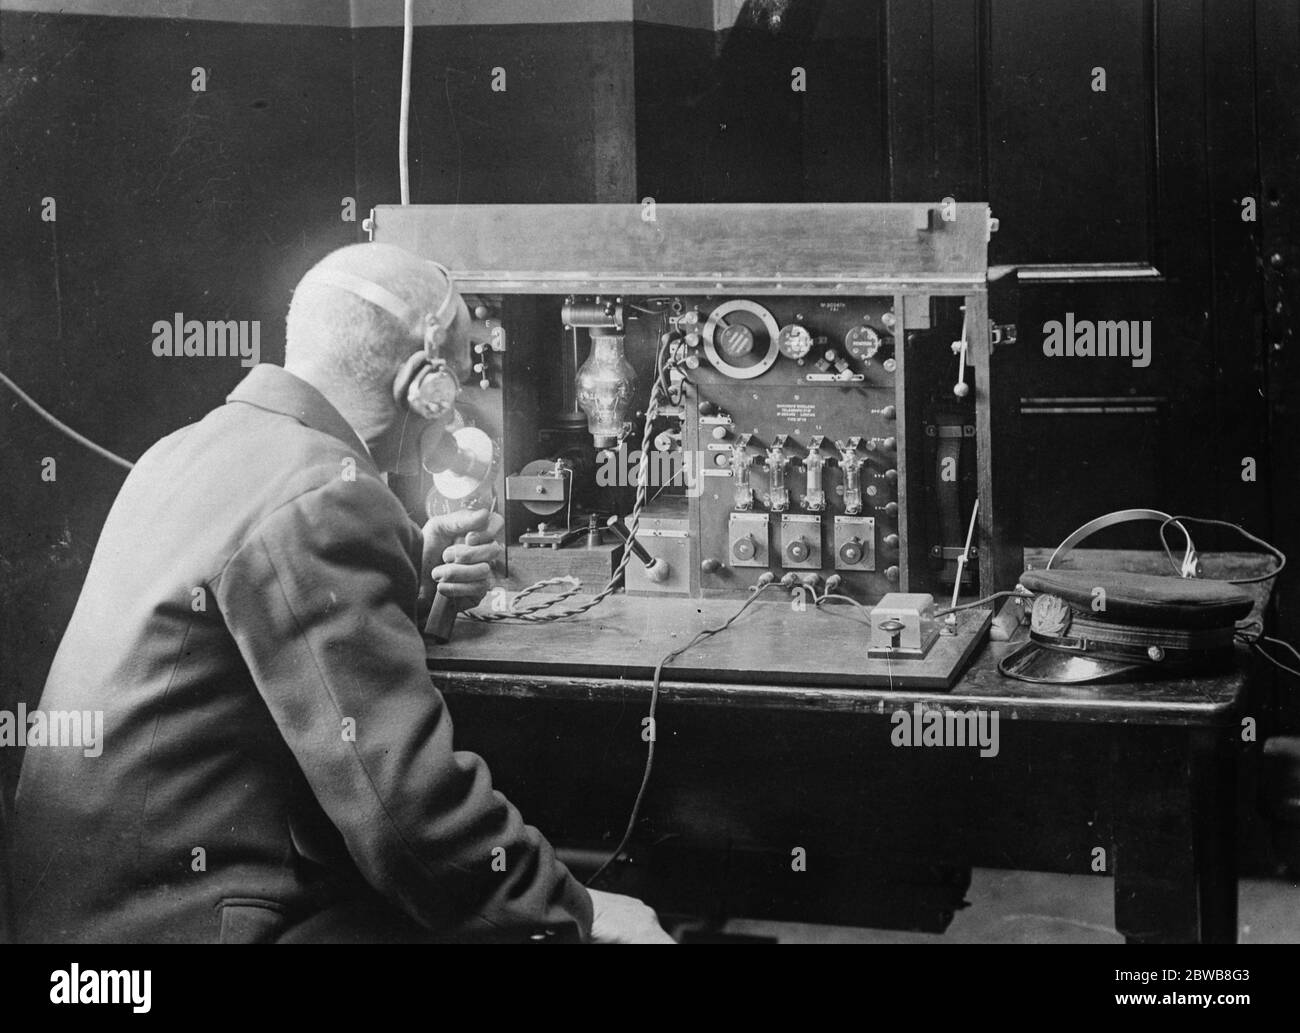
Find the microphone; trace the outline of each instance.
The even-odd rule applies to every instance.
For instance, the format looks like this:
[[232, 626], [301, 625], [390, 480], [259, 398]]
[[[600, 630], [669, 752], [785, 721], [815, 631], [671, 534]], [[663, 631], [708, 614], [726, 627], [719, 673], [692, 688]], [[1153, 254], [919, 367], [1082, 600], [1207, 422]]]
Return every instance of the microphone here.
[[619, 517], [616, 515], [609, 518], [607, 525], [622, 540], [632, 553], [644, 566], [647, 579], [654, 583], [661, 583], [667, 580], [671, 572], [671, 568], [667, 561], [656, 558], [650, 555], [640, 542], [629, 537], [620, 524]]
[[[433, 475], [434, 491], [430, 493], [430, 502], [435, 495], [453, 502], [465, 502], [465, 508], [483, 508], [484, 489], [490, 487], [497, 449], [491, 437], [477, 427], [463, 427], [453, 432], [444, 430], [435, 437], [426, 431], [429, 440], [421, 443], [421, 461], [424, 469]], [[459, 612], [454, 600], [437, 592], [426, 623], [425, 633], [441, 646], [451, 642], [454, 625]], [[433, 517], [432, 507], [426, 503], [426, 514]], [[466, 539], [467, 544], [484, 544], [478, 541], [469, 542], [472, 533]]]

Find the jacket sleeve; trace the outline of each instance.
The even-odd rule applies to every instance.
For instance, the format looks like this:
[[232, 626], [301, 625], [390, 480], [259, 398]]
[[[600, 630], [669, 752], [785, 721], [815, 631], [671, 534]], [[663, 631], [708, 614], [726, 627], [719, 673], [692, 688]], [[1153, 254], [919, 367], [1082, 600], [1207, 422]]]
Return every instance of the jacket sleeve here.
[[465, 932], [554, 930], [588, 939], [592, 917], [590, 897], [557, 859], [550, 845], [491, 784], [488, 769], [479, 756], [453, 749], [451, 718], [427, 671], [424, 642], [413, 620], [419, 577], [409, 549], [418, 550], [418, 533], [385, 485], [365, 476], [350, 481], [337, 476], [276, 509], [253, 528], [214, 582], [215, 596], [258, 690], [328, 817], [337, 826], [365, 879], [428, 929]]

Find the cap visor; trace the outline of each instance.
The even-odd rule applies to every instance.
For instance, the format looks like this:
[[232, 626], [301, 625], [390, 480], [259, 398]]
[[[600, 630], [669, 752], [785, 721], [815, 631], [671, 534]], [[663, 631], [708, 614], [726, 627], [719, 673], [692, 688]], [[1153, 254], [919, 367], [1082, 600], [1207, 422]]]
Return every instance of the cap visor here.
[[1134, 671], [1139, 665], [1120, 661], [1062, 652], [1044, 648], [1031, 640], [1000, 661], [999, 670], [1005, 675], [1027, 681], [1048, 684], [1074, 684], [1101, 681]]

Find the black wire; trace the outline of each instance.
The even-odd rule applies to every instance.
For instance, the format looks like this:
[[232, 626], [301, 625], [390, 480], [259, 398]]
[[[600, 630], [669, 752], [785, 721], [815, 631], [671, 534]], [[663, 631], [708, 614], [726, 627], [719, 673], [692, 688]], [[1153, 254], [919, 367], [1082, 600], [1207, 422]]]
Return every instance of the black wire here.
[[973, 601], [936, 610], [934, 615], [937, 617], [964, 610], [979, 607], [1000, 598], [1020, 596], [1027, 597], [1026, 593], [1015, 590], [1005, 590], [994, 593]]
[[1227, 583], [1235, 585], [1243, 585], [1263, 582], [1276, 577], [1285, 569], [1287, 561], [1286, 556], [1278, 549], [1269, 543], [1253, 535], [1238, 524], [1228, 521], [1179, 515], [1168, 517], [1160, 526], [1159, 535], [1162, 546], [1168, 559], [1175, 569], [1179, 569], [1170, 550], [1165, 533], [1166, 527], [1171, 523], [1189, 522], [1230, 528], [1273, 555], [1278, 561], [1278, 567], [1267, 573], [1246, 579], [1228, 579]]
[[654, 674], [649, 712], [652, 733], [648, 743], [646, 759], [642, 778], [625, 831], [617, 846], [584, 885], [591, 887], [619, 857], [626, 848], [634, 832], [652, 773], [657, 735], [657, 730], [654, 720], [658, 704], [663, 669], [675, 659], [701, 642], [729, 628], [773, 582], [756, 587], [753, 593], [735, 613], [722, 624], [716, 627], [703, 629], [687, 643], [664, 656], [657, 665]]
[[128, 470], [132, 469], [134, 464], [92, 441], [71, 428], [41, 406], [4, 373], [0, 373], [0, 382], [9, 388], [13, 393], [46, 422], [79, 444], [100, 456]]
[[[1283, 664], [1268, 653], [1258, 644], [1258, 639], [1250, 643], [1255, 651], [1270, 663], [1279, 669], [1300, 679], [1300, 671]], [[1280, 643], [1290, 648], [1289, 644]]]

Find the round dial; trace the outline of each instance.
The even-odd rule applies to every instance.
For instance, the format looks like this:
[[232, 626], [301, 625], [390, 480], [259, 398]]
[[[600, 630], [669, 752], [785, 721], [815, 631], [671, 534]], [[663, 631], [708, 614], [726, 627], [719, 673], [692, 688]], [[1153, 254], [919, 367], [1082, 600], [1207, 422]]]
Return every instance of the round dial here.
[[754, 334], [750, 328], [740, 323], [734, 323], [722, 329], [718, 337], [718, 348], [720, 353], [729, 360], [734, 360], [748, 355], [752, 352], [754, 345]]
[[791, 324], [781, 329], [778, 339], [778, 346], [781, 353], [792, 360], [799, 360], [804, 358], [811, 350], [813, 342], [810, 332], [803, 326], [796, 324]]
[[771, 313], [761, 305], [745, 299], [733, 299], [720, 304], [713, 309], [703, 327], [704, 352], [711, 364], [727, 377], [743, 380], [758, 377], [773, 366], [779, 354], [777, 342], [779, 327]]
[[879, 334], [869, 326], [863, 324], [853, 328], [845, 335], [845, 348], [851, 356], [859, 361], [866, 361], [874, 358], [880, 349], [882, 343]]

